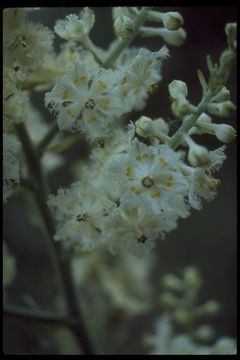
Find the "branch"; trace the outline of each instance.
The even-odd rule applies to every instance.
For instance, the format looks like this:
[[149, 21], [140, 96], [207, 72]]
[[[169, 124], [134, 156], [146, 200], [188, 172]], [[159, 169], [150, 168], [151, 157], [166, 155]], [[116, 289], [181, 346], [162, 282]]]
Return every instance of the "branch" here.
[[12, 317], [16, 317], [20, 318], [24, 320], [35, 321], [42, 322], [50, 324], [56, 324], [66, 326], [75, 326], [76, 324], [76, 320], [72, 318], [68, 318], [65, 316], [56, 314], [50, 311], [42, 310], [35, 310], [25, 307], [13, 304], [5, 303], [4, 303], [3, 307], [3, 311], [4, 315]]

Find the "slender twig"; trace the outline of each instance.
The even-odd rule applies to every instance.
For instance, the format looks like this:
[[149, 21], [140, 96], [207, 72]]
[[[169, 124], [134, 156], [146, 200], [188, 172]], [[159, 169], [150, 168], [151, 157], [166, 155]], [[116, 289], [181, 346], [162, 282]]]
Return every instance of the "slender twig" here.
[[69, 325], [70, 329], [72, 330], [79, 342], [83, 350], [87, 354], [94, 354], [82, 317], [77, 298], [74, 292], [74, 286], [70, 264], [70, 259], [64, 256], [64, 252], [60, 243], [53, 241], [55, 231], [54, 222], [51, 214], [46, 202], [46, 197], [44, 189], [43, 177], [42, 177], [39, 159], [30, 139], [24, 124], [21, 123], [16, 125], [16, 132], [22, 144], [24, 153], [32, 181], [33, 189], [33, 194], [47, 231], [49, 236], [47, 237], [48, 239], [49, 250], [51, 253], [52, 259], [57, 271], [63, 289], [63, 293], [67, 304], [68, 312], [69, 316], [75, 318], [77, 324], [73, 324]]
[[3, 307], [3, 311], [4, 315], [21, 318], [21, 319], [25, 320], [34, 321], [52, 324], [56, 324], [66, 326], [76, 326], [76, 320], [73, 318], [68, 318], [63, 314], [56, 314], [53, 312], [45, 310], [35, 310], [25, 307], [13, 304], [8, 303], [4, 303]]
[[37, 153], [40, 158], [44, 152], [46, 148], [57, 134], [58, 134], [59, 130], [58, 124], [56, 123], [55, 123], [50, 130], [39, 143], [37, 146]]
[[197, 107], [197, 111], [194, 113], [185, 118], [182, 124], [175, 134], [171, 137], [168, 143], [173, 149], [176, 149], [179, 144], [181, 143], [183, 136], [183, 134], [188, 132], [194, 125], [201, 114], [205, 111], [210, 100], [213, 95], [211, 91], [209, 90], [208, 90], [201, 101]]

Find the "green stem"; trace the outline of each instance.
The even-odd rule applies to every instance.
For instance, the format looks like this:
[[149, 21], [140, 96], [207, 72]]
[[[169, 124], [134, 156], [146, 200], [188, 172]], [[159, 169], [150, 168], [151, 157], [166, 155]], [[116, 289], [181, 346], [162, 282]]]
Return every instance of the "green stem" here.
[[57, 324], [65, 326], [75, 326], [77, 321], [73, 318], [66, 318], [64, 314], [62, 315], [58, 315], [50, 311], [42, 310], [35, 310], [25, 307], [13, 304], [5, 303], [4, 302], [3, 309], [3, 313], [8, 316], [16, 317], [21, 318], [24, 320], [26, 319], [30, 321], [35, 321], [47, 323], [52, 324]]
[[53, 239], [55, 232], [54, 222], [49, 209], [47, 205], [40, 165], [38, 156], [32, 144], [24, 125], [20, 123], [16, 125], [16, 132], [22, 144], [24, 153], [28, 167], [30, 175], [32, 178], [32, 191], [40, 213], [49, 236], [47, 238], [49, 239], [48, 244], [50, 253], [62, 286], [63, 293], [67, 304], [69, 315], [76, 319], [76, 324], [69, 325], [76, 338], [77, 338], [83, 350], [87, 354], [94, 354], [92, 347], [87, 334], [82, 316], [74, 290], [74, 286], [70, 264], [70, 259], [65, 257], [64, 250], [60, 243], [54, 241]]
[[133, 40], [138, 34], [140, 31], [141, 26], [143, 25], [146, 19], [147, 12], [151, 8], [147, 7], [143, 7], [137, 16], [135, 22], [135, 29], [133, 33], [129, 38], [124, 40], [120, 39], [112, 51], [103, 63], [102, 65], [105, 69], [111, 67], [120, 54]]
[[53, 139], [58, 133], [59, 131], [58, 124], [54, 124], [47, 134], [45, 136], [39, 143], [36, 150], [39, 157], [41, 157], [43, 154], [46, 148]]
[[208, 90], [203, 97], [203, 98], [197, 107], [197, 108], [196, 112], [192, 114], [185, 117], [182, 124], [175, 134], [172, 136], [168, 142], [169, 146], [171, 146], [174, 150], [178, 147], [182, 140], [182, 135], [188, 132], [195, 124], [197, 120], [202, 113], [206, 111], [207, 106], [213, 95], [211, 91], [209, 90]]

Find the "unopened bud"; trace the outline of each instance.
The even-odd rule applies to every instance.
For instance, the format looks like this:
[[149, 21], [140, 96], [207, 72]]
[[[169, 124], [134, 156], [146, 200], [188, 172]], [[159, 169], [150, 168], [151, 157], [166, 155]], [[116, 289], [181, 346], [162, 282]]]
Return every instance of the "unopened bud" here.
[[117, 36], [118, 36], [125, 40], [129, 38], [134, 32], [135, 28], [135, 24], [133, 20], [127, 16], [123, 15], [119, 17], [118, 17], [114, 23], [114, 28]]
[[165, 292], [161, 295], [160, 300], [160, 302], [163, 307], [172, 308], [172, 307], [176, 307], [177, 303], [177, 298], [170, 292]]
[[164, 27], [168, 30], [173, 31], [175, 31], [179, 29], [183, 24], [183, 19], [181, 15], [177, 12], [167, 12], [169, 13], [162, 14], [162, 18]]
[[188, 156], [188, 160], [190, 164], [196, 167], [201, 166], [203, 166], [207, 164], [209, 160], [209, 154], [207, 149], [203, 146], [196, 144], [189, 135], [185, 134], [183, 136], [185, 140], [189, 147]]
[[206, 325], [202, 325], [196, 330], [194, 334], [194, 338], [199, 341], [211, 341], [209, 340], [213, 339], [215, 333], [213, 328], [211, 327], [213, 326]]
[[141, 116], [135, 123], [136, 133], [141, 136], [143, 137], [147, 137], [152, 135], [153, 133], [153, 120], [150, 118], [145, 116]]
[[149, 21], [153, 21], [163, 23], [164, 26], [167, 30], [172, 31], [178, 30], [183, 24], [183, 19], [181, 15], [177, 12], [170, 12], [164, 13], [152, 10], [149, 10], [147, 14], [147, 18]]
[[182, 289], [182, 281], [174, 275], [170, 274], [166, 274], [162, 279], [162, 286], [170, 290], [178, 290]]
[[187, 97], [188, 93], [188, 91], [186, 83], [182, 81], [178, 80], [174, 80], [169, 84], [168, 88], [170, 95], [173, 99], [184, 99]]
[[167, 124], [164, 120], [165, 119], [160, 118], [153, 120], [150, 118], [145, 116], [141, 116], [135, 123], [135, 126], [136, 132], [139, 136], [146, 137], [155, 137], [164, 140], [167, 136], [167, 134], [169, 130], [169, 128]]
[[224, 86], [212, 99], [211, 102], [221, 102], [225, 101], [230, 100], [230, 91]]
[[207, 106], [207, 110], [210, 114], [215, 115], [221, 117], [227, 117], [231, 115], [232, 113], [236, 108], [234, 104], [230, 101], [223, 101], [225, 102], [217, 103], [211, 103]]
[[220, 310], [220, 306], [218, 302], [214, 300], [211, 300], [205, 303], [206, 304], [201, 305], [201, 309], [202, 313], [210, 315], [216, 315]]
[[233, 48], [234, 47], [236, 42], [237, 28], [237, 24], [235, 23], [227, 23], [225, 27], [225, 32], [227, 36], [228, 45]]
[[218, 139], [224, 143], [229, 143], [234, 140], [236, 136], [236, 132], [234, 128], [232, 126], [225, 124], [215, 124], [215, 134]]
[[183, 272], [184, 281], [188, 287], [191, 287], [198, 288], [201, 286], [202, 282], [199, 272], [197, 268], [193, 266], [189, 266], [185, 268]]
[[177, 117], [181, 118], [190, 113], [195, 111], [195, 107], [191, 105], [189, 101], [186, 99], [182, 98], [180, 99], [176, 99], [171, 105], [171, 109], [174, 115]]
[[176, 321], [180, 324], [184, 326], [184, 325], [189, 324], [192, 320], [192, 314], [191, 316], [190, 312], [183, 308], [179, 308], [174, 312], [174, 316], [173, 314], [175, 321]]

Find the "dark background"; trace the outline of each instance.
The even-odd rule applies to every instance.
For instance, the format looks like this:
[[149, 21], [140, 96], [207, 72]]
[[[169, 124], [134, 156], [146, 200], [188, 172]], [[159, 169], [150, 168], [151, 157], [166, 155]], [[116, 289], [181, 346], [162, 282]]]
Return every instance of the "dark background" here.
[[[167, 272], [176, 273], [189, 264], [198, 266], [204, 279], [204, 285], [200, 300], [217, 299], [222, 305], [222, 310], [218, 317], [211, 322], [216, 327], [217, 335], [236, 336], [236, 169], [236, 141], [227, 146], [227, 158], [218, 176], [221, 181], [216, 199], [209, 203], [205, 203], [202, 211], [193, 210], [190, 217], [180, 221], [177, 229], [168, 235], [164, 241], [159, 241], [157, 249], [158, 255], [158, 265], [152, 281], [157, 285], [161, 275]], [[197, 7], [181, 7], [161, 8], [161, 11], [179, 11], [183, 17], [187, 36], [186, 43], [179, 48], [169, 46], [171, 57], [163, 64], [163, 79], [159, 87], [159, 91], [150, 98], [147, 106], [141, 113], [150, 116], [174, 119], [170, 111], [170, 103], [167, 89], [168, 83], [175, 79], [186, 81], [189, 91], [189, 99], [196, 105], [200, 99], [201, 91], [197, 76], [197, 69], [201, 68], [206, 75], [206, 55], [211, 54], [215, 62], [226, 45], [224, 27], [226, 22], [236, 21], [236, 8], [226, 6]], [[9, 299], [15, 303], [26, 305], [26, 294], [30, 295], [44, 310], [53, 308], [52, 296], [55, 292], [55, 280], [39, 227], [30, 226], [27, 218], [32, 201], [30, 195], [10, 199], [4, 207], [4, 238], [10, 249], [17, 259], [17, 276], [9, 292]], [[39, 328], [21, 320], [6, 318], [4, 322], [4, 352], [9, 354], [30, 353], [50, 353], [54, 351], [43, 328]], [[96, 15], [96, 22], [90, 36], [97, 45], [107, 48], [114, 36], [112, 26], [111, 9], [105, 7], [93, 8]], [[135, 331], [135, 336], [130, 337], [127, 344], [115, 349], [116, 353], [133, 354], [144, 352], [139, 346], [143, 330], [151, 330], [155, 317], [155, 313], [147, 317], [143, 317], [133, 322], [131, 332]], [[63, 19], [67, 14], [79, 12], [80, 8], [44, 8], [31, 14], [31, 18], [48, 26], [52, 29], [57, 19]], [[73, 180], [68, 165], [64, 169], [58, 170], [49, 179], [54, 194], [59, 185], [68, 186]], [[156, 52], [163, 44], [161, 38], [142, 39], [138, 37], [134, 41], [133, 46], [144, 46]], [[67, 162], [84, 154], [87, 146], [84, 142], [65, 153]], [[236, 71], [233, 71], [227, 87], [231, 90], [231, 100], [236, 103]], [[214, 137], [206, 136], [203, 141], [211, 150], [222, 145]], [[236, 126], [236, 119], [235, 115], [223, 122]], [[43, 109], [47, 121], [52, 121], [47, 111]], [[40, 93], [40, 107], [43, 108], [43, 95]], [[139, 114], [132, 114], [132, 120], [136, 119]], [[220, 124], [222, 119], [216, 119]]]

